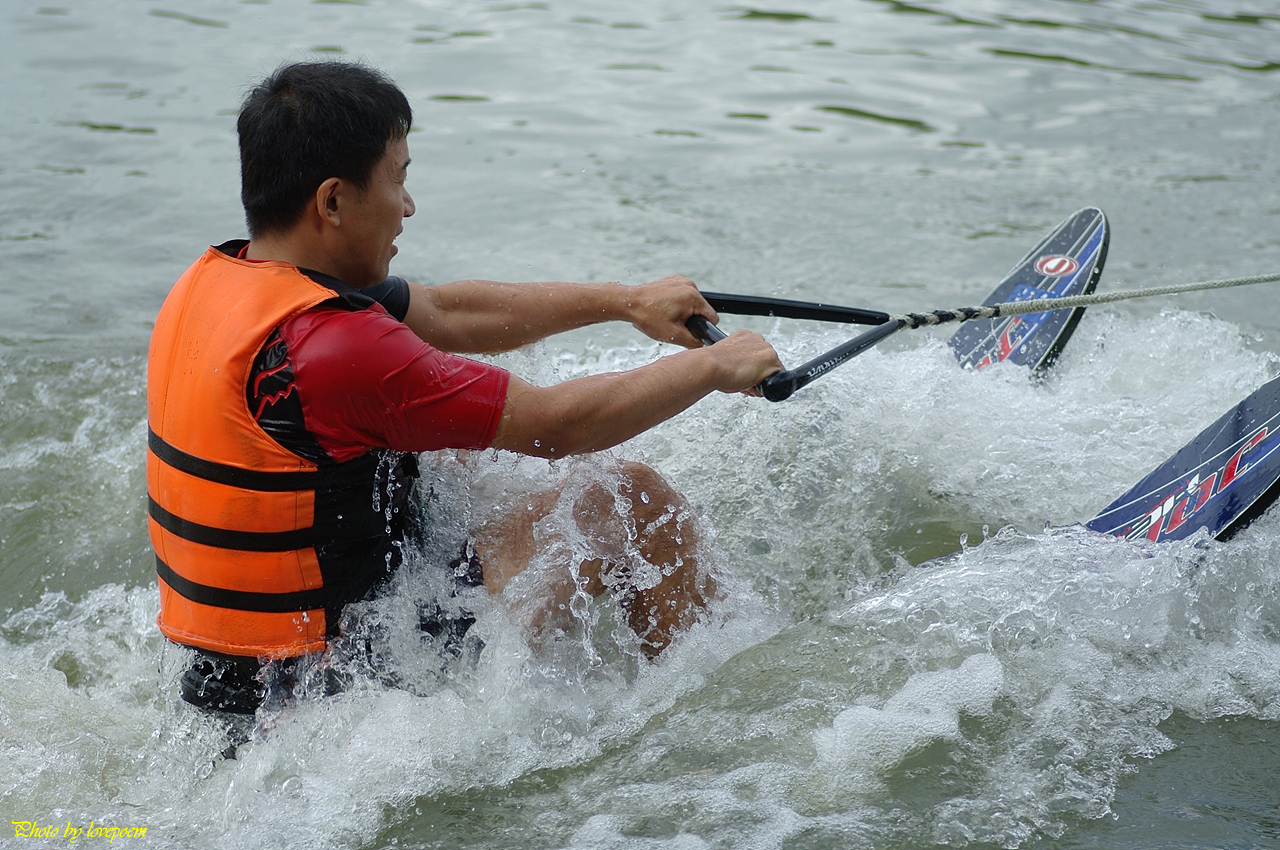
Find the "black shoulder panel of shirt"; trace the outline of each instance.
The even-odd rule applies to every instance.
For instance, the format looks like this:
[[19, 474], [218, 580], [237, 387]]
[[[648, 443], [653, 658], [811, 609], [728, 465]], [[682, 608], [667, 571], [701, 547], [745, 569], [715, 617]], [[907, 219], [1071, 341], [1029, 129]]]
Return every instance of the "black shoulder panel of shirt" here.
[[[363, 310], [378, 302], [392, 317], [402, 322], [407, 314], [410, 294], [407, 281], [397, 276], [390, 276], [380, 284], [360, 289], [355, 288], [332, 276], [300, 267], [299, 271], [317, 283], [333, 290], [338, 294], [337, 298], [324, 302], [323, 306], [338, 307], [353, 310]], [[244, 239], [234, 239], [215, 246], [216, 250], [235, 258], [249, 241]]]

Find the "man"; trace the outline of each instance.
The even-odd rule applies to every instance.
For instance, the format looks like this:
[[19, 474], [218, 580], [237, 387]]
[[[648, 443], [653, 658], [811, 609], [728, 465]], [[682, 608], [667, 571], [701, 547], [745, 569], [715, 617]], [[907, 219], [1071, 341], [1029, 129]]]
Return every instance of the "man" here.
[[[284, 66], [247, 95], [238, 121], [244, 205], [250, 238], [212, 248], [179, 279], [157, 318], [149, 355], [149, 524], [162, 594], [158, 625], [168, 639], [197, 650], [196, 665], [181, 679], [184, 699], [207, 707], [251, 713], [262, 699], [259, 669], [323, 651], [346, 604], [367, 597], [389, 577], [423, 519], [412, 496], [417, 451], [493, 447], [552, 459], [610, 448], [674, 415], [712, 391], [744, 392], [781, 367], [771, 347], [758, 335], [742, 332], [704, 349], [683, 325], [694, 314], [718, 318], [690, 281], [674, 276], [640, 286], [465, 281], [427, 288], [387, 275], [397, 239], [415, 208], [406, 186], [411, 109], [404, 95], [383, 74], [356, 64], [316, 63]], [[706, 605], [713, 588], [697, 579], [692, 536], [670, 520], [684, 509], [680, 496], [643, 464], [624, 464], [616, 493], [595, 484], [570, 495], [584, 531], [604, 540], [617, 503], [631, 506], [635, 531], [631, 561], [606, 551], [570, 566], [590, 593], [615, 584], [645, 653], [655, 655]], [[654, 339], [682, 344], [689, 349], [634, 370], [537, 387], [490, 365], [455, 355], [512, 350], [555, 333], [607, 320], [626, 320]], [[458, 579], [499, 592], [534, 556], [534, 526], [566, 493], [555, 490], [484, 524], [458, 565]], [[645, 581], [620, 581], [619, 575], [641, 571]]]

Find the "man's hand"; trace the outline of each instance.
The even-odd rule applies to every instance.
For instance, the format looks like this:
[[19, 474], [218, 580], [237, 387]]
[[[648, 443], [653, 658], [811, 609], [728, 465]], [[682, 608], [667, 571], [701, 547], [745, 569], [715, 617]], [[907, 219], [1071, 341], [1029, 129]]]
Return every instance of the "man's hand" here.
[[702, 344], [685, 326], [685, 322], [694, 315], [701, 315], [713, 324], [718, 323], [718, 314], [705, 300], [691, 280], [679, 275], [671, 275], [655, 281], [626, 289], [625, 296], [629, 322], [644, 334], [658, 341], [678, 344], [691, 349], [701, 348]]
[[716, 389], [725, 393], [742, 392], [756, 397], [761, 394], [754, 388], [763, 380], [778, 371], [782, 371], [783, 367], [773, 347], [758, 334], [744, 330], [739, 330], [706, 349], [706, 353], [714, 359], [718, 368]]

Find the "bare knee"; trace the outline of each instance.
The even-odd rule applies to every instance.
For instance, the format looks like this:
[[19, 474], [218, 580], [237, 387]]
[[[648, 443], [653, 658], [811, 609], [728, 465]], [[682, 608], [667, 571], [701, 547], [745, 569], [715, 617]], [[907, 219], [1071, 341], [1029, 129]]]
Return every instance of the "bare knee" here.
[[630, 503], [632, 518], [635, 524], [636, 542], [644, 558], [654, 564], [664, 568], [663, 573], [686, 562], [691, 564], [698, 541], [691, 510], [686, 500], [653, 469], [643, 464], [630, 462], [623, 465], [621, 493]]
[[642, 650], [650, 657], [656, 657], [669, 645], [675, 633], [689, 627], [717, 594], [717, 586], [710, 574], [701, 567], [698, 557], [699, 540], [694, 516], [686, 500], [652, 468], [643, 464], [631, 462], [624, 464], [621, 493], [632, 503], [636, 532], [636, 543], [643, 558], [660, 570], [662, 577], [656, 585], [645, 589], [635, 588], [627, 601], [630, 626], [643, 639]]
[[[690, 626], [717, 595], [717, 584], [698, 562], [699, 541], [693, 513], [685, 499], [649, 465], [624, 461], [609, 471], [617, 478], [593, 481], [575, 496], [571, 512], [579, 534], [592, 542], [593, 552], [574, 565], [575, 582], [566, 583], [558, 590], [599, 595], [612, 588], [627, 614], [628, 623], [641, 640], [641, 650], [652, 659], [669, 646], [675, 633]], [[476, 539], [476, 549], [483, 565], [485, 586], [497, 594], [535, 555], [534, 525], [550, 514], [563, 494], [562, 486], [532, 496], [509, 512], [488, 522]], [[637, 554], [652, 567], [643, 582], [631, 580], [647, 572], [631, 559]]]
[[626, 461], [621, 464], [621, 491], [634, 501], [639, 500], [641, 504], [637, 508], [661, 502], [679, 502], [683, 504], [683, 497], [663, 479], [658, 472], [646, 464], [633, 461]]
[[487, 518], [485, 523], [474, 532], [474, 546], [481, 566], [484, 584], [491, 593], [500, 593], [512, 579], [527, 568], [536, 554], [534, 525], [549, 514], [560, 494], [555, 488], [528, 495]]

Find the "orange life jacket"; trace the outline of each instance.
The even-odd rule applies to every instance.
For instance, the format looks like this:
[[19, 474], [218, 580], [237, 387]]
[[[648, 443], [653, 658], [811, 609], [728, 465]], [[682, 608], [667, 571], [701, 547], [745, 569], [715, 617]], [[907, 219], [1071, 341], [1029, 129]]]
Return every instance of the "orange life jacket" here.
[[161, 604], [157, 622], [163, 634], [176, 643], [235, 656], [288, 657], [320, 650], [335, 631], [342, 604], [364, 595], [390, 569], [395, 530], [377, 501], [378, 474], [395, 475], [379, 450], [343, 463], [317, 464], [282, 447], [261, 428], [249, 410], [245, 392], [255, 357], [274, 328], [287, 318], [339, 295], [284, 262], [250, 263], [211, 247], [178, 281], [162, 307], [153, 330], [148, 361], [148, 455], [149, 532], [156, 555]]

